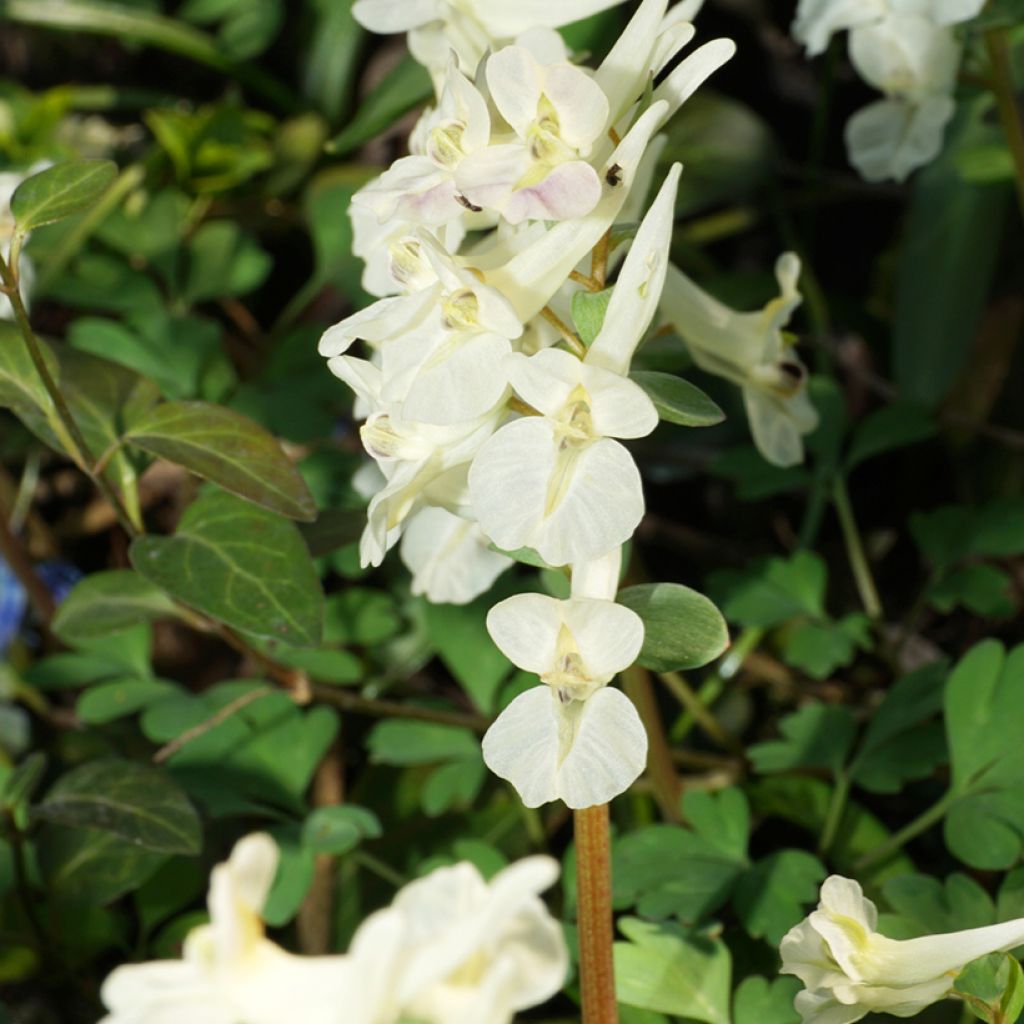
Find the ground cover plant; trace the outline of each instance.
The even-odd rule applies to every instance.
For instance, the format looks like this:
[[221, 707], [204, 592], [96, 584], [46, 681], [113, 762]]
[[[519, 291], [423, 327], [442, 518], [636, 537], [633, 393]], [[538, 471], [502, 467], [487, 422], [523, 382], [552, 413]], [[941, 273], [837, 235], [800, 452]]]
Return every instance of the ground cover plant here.
[[874, 1014], [1012, 1024], [1024, 1007], [1024, 650], [1018, 621], [1024, 602], [1024, 366], [1024, 9], [1019, 0], [518, 0], [0, 0], [0, 981], [2, 1024], [567, 1024], [848, 1024]]

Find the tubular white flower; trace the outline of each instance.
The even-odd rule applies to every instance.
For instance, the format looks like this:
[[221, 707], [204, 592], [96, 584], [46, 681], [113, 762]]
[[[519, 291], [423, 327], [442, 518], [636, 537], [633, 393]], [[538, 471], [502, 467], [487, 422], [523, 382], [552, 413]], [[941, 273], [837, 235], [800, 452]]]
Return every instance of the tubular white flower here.
[[563, 601], [536, 594], [515, 596], [495, 606], [488, 615], [487, 626], [496, 644], [516, 666], [537, 673], [546, 685], [523, 692], [502, 713], [484, 736], [483, 753], [487, 767], [513, 784], [528, 808], [560, 798], [573, 809], [605, 803], [629, 787], [645, 768], [647, 748], [646, 732], [633, 705], [621, 692], [607, 686], [612, 677], [635, 661], [643, 642], [643, 623], [634, 612], [611, 601], [576, 597]]
[[954, 85], [962, 51], [951, 29], [919, 14], [893, 14], [879, 21], [855, 28], [849, 33], [850, 57], [854, 66], [865, 81], [887, 95], [917, 102], [923, 101], [936, 94], [950, 94]]
[[970, 962], [989, 953], [1010, 950], [1024, 942], [1024, 919], [973, 929], [896, 941], [876, 932], [877, 910], [856, 881], [832, 875], [823, 883], [818, 908], [784, 937], [781, 944], [782, 973], [797, 975], [805, 986], [794, 1002], [805, 1024], [851, 1024], [873, 1011], [909, 1018], [949, 994], [959, 971]]
[[456, 178], [459, 190], [474, 206], [497, 211], [513, 225], [529, 219], [564, 220], [589, 214], [602, 194], [596, 170], [583, 159], [604, 131], [608, 116], [608, 102], [599, 86], [584, 71], [565, 61], [544, 66], [523, 46], [508, 46], [493, 55], [486, 62], [485, 73], [491, 100], [515, 135], [515, 141], [490, 145], [467, 156], [458, 166]]
[[408, 519], [402, 538], [400, 551], [403, 562], [412, 573], [412, 594], [424, 596], [433, 603], [466, 604], [487, 591], [504, 571], [514, 564], [513, 560], [491, 548], [489, 541], [476, 523], [459, 517], [442, 508], [424, 508]]
[[819, 420], [806, 391], [807, 371], [781, 332], [801, 300], [797, 285], [801, 266], [795, 254], [785, 253], [777, 262], [776, 271], [782, 294], [758, 312], [738, 313], [710, 296], [673, 265], [669, 267], [661, 304], [663, 312], [685, 341], [698, 367], [741, 386], [754, 442], [767, 460], [781, 467], [801, 463], [804, 455], [802, 437], [815, 429]]
[[644, 503], [640, 475], [628, 451], [613, 438], [642, 438], [657, 426], [658, 416], [651, 400], [638, 385], [618, 375], [586, 364], [562, 350], [548, 349], [528, 358], [518, 353], [507, 358], [506, 371], [516, 393], [543, 416], [527, 416], [503, 427], [481, 447], [469, 471], [471, 502], [484, 532], [502, 549], [534, 548], [551, 565], [563, 565], [600, 556], [626, 542], [643, 516]]
[[886, 0], [800, 0], [792, 30], [793, 36], [806, 47], [809, 56], [815, 56], [824, 52], [835, 33], [877, 20], [885, 16], [889, 9]]
[[179, 1024], [184, 1021], [206, 1024], [280, 1024], [282, 1020], [299, 1019], [315, 1024], [332, 1024], [353, 983], [343, 957], [296, 957], [266, 939], [260, 914], [276, 870], [278, 855], [273, 839], [264, 834], [254, 834], [238, 842], [227, 862], [213, 869], [209, 893], [210, 924], [192, 930], [185, 941], [183, 959], [118, 967], [105, 981], [100, 995], [110, 1013], [100, 1024]]
[[569, 961], [561, 929], [538, 896], [558, 878], [558, 864], [549, 857], [530, 857], [499, 872], [488, 884], [468, 862], [441, 868], [403, 888], [389, 907], [370, 917], [356, 932], [349, 952], [356, 977], [364, 979], [372, 1011], [368, 1016], [355, 1016], [352, 1024], [389, 1024], [401, 1017], [426, 1024], [510, 1024], [514, 1013], [545, 1002], [562, 987]]

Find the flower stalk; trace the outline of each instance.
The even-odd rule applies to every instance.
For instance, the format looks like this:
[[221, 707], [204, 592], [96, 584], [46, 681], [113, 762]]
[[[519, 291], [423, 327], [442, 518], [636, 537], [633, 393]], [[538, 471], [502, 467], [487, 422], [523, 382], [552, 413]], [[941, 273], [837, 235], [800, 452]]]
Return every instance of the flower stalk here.
[[992, 29], [985, 33], [984, 38], [991, 64], [992, 84], [1015, 170], [1015, 179], [1019, 205], [1024, 216], [1024, 124], [1020, 116], [1005, 29]]
[[613, 939], [611, 888], [609, 810], [607, 803], [574, 811], [577, 871], [578, 932], [579, 941], [582, 1024], [618, 1024], [612, 943]]

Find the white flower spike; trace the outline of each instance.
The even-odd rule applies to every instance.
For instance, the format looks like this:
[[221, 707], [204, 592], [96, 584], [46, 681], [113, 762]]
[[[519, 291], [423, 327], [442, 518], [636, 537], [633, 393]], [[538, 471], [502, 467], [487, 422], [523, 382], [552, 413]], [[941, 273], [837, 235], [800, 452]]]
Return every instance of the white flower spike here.
[[775, 268], [782, 294], [756, 313], [738, 313], [713, 298], [675, 267], [670, 265], [661, 302], [662, 311], [685, 341], [698, 367], [741, 386], [754, 442], [764, 457], [775, 465], [788, 466], [803, 462], [804, 452], [802, 437], [817, 428], [818, 416], [806, 392], [807, 372], [781, 331], [801, 300], [797, 285], [801, 266], [795, 254], [787, 253], [780, 257]]
[[100, 1024], [239, 1024], [279, 1024], [286, 1020], [300, 1019], [309, 1024], [335, 1024], [338, 1005], [343, 1005], [351, 983], [343, 957], [300, 957], [289, 954], [265, 938], [260, 913], [276, 871], [278, 852], [270, 836], [256, 833], [238, 842], [227, 862], [213, 869], [209, 893], [210, 924], [194, 929], [185, 940], [183, 959], [122, 966], [114, 971], [105, 982], [100, 996], [110, 1013]]
[[907, 1018], [948, 995], [960, 970], [970, 962], [989, 953], [1010, 950], [1024, 942], [1024, 919], [973, 929], [903, 940], [893, 940], [876, 932], [877, 910], [856, 881], [833, 875], [822, 884], [819, 907], [785, 936], [781, 942], [782, 973], [796, 975], [805, 986], [794, 1002], [804, 1024], [852, 1024], [872, 1011]]
[[528, 808], [558, 799], [575, 809], [605, 803], [627, 789], [646, 767], [647, 735], [632, 702], [619, 691], [607, 685], [615, 674], [633, 664], [643, 643], [643, 623], [634, 612], [609, 600], [574, 597], [564, 602], [542, 595], [518, 595], [496, 605], [488, 615], [488, 629], [499, 648], [520, 668], [537, 673], [546, 685], [530, 689], [512, 701], [486, 733], [483, 743], [484, 759], [490, 769], [513, 784]]

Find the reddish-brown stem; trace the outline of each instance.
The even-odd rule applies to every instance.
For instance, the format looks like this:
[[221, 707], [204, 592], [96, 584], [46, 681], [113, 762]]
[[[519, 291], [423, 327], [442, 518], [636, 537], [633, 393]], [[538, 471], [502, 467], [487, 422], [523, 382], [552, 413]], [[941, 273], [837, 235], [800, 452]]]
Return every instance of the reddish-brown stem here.
[[614, 981], [609, 812], [608, 804], [574, 811], [576, 855], [579, 950], [582, 1009], [582, 1024], [619, 1024]]

